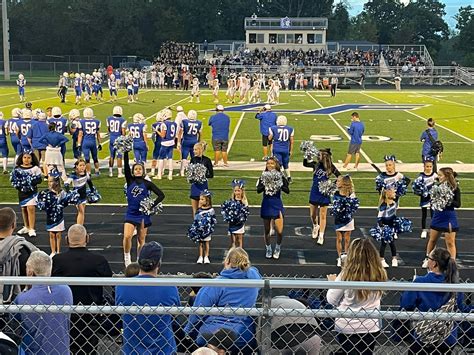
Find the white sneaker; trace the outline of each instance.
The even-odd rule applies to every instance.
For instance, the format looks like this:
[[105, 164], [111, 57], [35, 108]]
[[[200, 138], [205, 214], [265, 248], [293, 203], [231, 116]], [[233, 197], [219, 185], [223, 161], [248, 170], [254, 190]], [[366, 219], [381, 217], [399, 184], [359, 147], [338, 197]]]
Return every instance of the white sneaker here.
[[385, 260], [384, 258], [381, 259], [382, 265], [384, 268], [389, 268], [389, 266]]
[[157, 175], [152, 178], [155, 180], [161, 180], [162, 178], [162, 176], [161, 175]]
[[30, 229], [28, 232], [28, 236], [31, 237], [36, 237], [37, 235], [36, 236], [36, 231], [34, 229]]
[[120, 178], [124, 178], [125, 177], [124, 174], [118, 174], [118, 176], [116, 177]]
[[111, 172], [109, 172], [109, 177], [113, 177], [113, 173]]
[[392, 267], [398, 267], [398, 260], [397, 258], [393, 258], [391, 264]]
[[210, 260], [208, 256], [205, 256], [203, 260], [204, 264], [210, 264]]
[[422, 264], [422, 268], [428, 268], [428, 263], [429, 259], [427, 258], [425, 258]]
[[126, 267], [131, 264], [131, 258], [129, 254], [128, 255], [124, 255], [124, 261], [125, 267]]
[[319, 245], [323, 245], [324, 241], [324, 237], [323, 236], [319, 236], [317, 240], [317, 244]]
[[25, 227], [21, 228], [18, 232], [17, 230], [17, 234], [28, 234], [29, 230], [27, 227]]
[[337, 260], [337, 267], [341, 267], [342, 265], [342, 261], [340, 257], [338, 257]]
[[279, 259], [281, 251], [281, 247], [277, 245], [276, 244], [275, 249], [273, 253], [273, 258], [275, 259]]
[[171, 180], [169, 181], [173, 180], [173, 176], [172, 175], [168, 175], [168, 180]]
[[317, 239], [318, 237], [319, 232], [320, 228], [319, 224], [315, 224], [317, 225], [313, 225], [312, 234], [312, 239]]
[[271, 259], [273, 256], [272, 250], [271, 246], [267, 246], [266, 249], [266, 257], [267, 259]]
[[57, 253], [54, 252], [50, 253], [50, 257], [53, 258], [56, 254]]
[[428, 231], [424, 229], [421, 234], [420, 237], [422, 239], [426, 239], [428, 234]]
[[395, 241], [396, 240], [398, 239], [398, 236], [396, 232], [393, 237]]
[[204, 261], [202, 256], [199, 256], [199, 257], [196, 262], [198, 264], [203, 264], [203, 260]]

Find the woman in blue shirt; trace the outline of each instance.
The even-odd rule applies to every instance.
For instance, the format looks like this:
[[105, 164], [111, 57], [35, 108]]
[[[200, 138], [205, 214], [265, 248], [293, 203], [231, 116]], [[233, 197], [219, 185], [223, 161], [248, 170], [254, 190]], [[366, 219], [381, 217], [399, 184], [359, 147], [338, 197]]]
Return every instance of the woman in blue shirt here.
[[[235, 334], [236, 338], [234, 343], [236, 349], [232, 349], [239, 353], [246, 353], [252, 349], [255, 344], [255, 327], [254, 320], [249, 316], [205, 316], [191, 315], [184, 330], [186, 334], [195, 340], [198, 346], [204, 346], [206, 342], [204, 334], [213, 334], [224, 328], [229, 330]], [[213, 306], [222, 307], [255, 307], [256, 302], [259, 292], [259, 288], [219, 287], [203, 287], [199, 291], [194, 302], [194, 307], [209, 307]], [[224, 268], [220, 274], [219, 279], [261, 279], [261, 275], [256, 268], [251, 266], [247, 252], [243, 249], [239, 247], [230, 249], [224, 262]]]
[[[445, 292], [419, 291], [407, 291], [402, 294], [400, 305], [402, 309], [409, 311], [417, 310], [422, 312], [437, 311], [444, 305], [454, 296], [456, 300], [457, 308], [461, 311], [469, 312], [463, 304], [463, 293], [458, 294]], [[426, 275], [416, 277], [414, 283], [458, 283], [459, 279], [457, 266], [455, 261], [451, 256], [448, 250], [443, 248], [437, 248], [432, 251], [429, 256], [428, 267], [429, 271]], [[451, 354], [453, 347], [457, 344], [458, 328], [455, 323], [450, 334], [439, 344], [435, 344], [423, 343], [416, 331], [412, 331], [413, 342], [410, 346], [409, 354], [444, 354]]]

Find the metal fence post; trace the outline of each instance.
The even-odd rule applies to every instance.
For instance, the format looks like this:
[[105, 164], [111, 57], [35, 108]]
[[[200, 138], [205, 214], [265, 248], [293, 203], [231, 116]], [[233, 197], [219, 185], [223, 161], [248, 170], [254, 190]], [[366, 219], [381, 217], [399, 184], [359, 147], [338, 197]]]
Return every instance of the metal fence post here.
[[272, 317], [268, 315], [271, 308], [271, 301], [272, 297], [271, 293], [270, 280], [266, 279], [268, 280], [264, 280], [264, 284], [262, 297], [263, 315], [260, 321], [261, 337], [260, 341], [262, 354], [268, 354], [271, 348], [271, 323]]

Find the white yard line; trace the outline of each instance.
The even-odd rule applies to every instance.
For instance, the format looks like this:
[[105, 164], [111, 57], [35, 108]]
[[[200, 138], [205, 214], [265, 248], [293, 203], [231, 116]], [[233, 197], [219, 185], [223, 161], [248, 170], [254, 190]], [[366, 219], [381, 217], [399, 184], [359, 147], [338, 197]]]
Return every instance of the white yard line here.
[[[43, 89], [26, 90], [25, 94], [29, 94], [29, 93], [33, 92], [44, 91], [49, 91], [52, 89], [50, 88], [41, 88]], [[14, 90], [16, 91], [10, 93], [0, 94], [0, 97], [5, 96], [11, 96], [11, 95], [19, 97], [18, 96], [18, 90]], [[26, 95], [24, 96], [27, 97]]]
[[229, 153], [234, 142], [239, 129], [245, 115], [245, 111], [244, 113], [243, 111], [236, 126], [235, 127], [229, 142], [227, 153]]
[[368, 93], [362, 92], [359, 93], [373, 99], [388, 105], [392, 105], [393, 104], [389, 102], [375, 97], [367, 94]]
[[423, 94], [421, 95], [435, 100], [438, 100], [453, 104], [457, 105], [466, 106], [464, 107], [474, 108], [474, 106], [472, 105], [461, 103], [445, 99], [436, 97], [435, 96], [431, 96], [426, 94]]
[[[474, 140], [467, 137], [461, 134], [442, 125], [438, 123], [436, 123], [436, 126], [440, 127], [464, 139], [470, 142], [474, 142]], [[427, 119], [426, 118], [408, 110], [404, 110], [404, 112], [406, 112], [412, 115], [421, 119], [426, 122]], [[372, 96], [365, 93], [362, 93], [365, 95], [369, 97], [389, 105], [391, 104], [393, 104], [386, 101]]]
[[[333, 122], [334, 122], [336, 126], [340, 129], [349, 140], [350, 142], [350, 138], [351, 138], [346, 129], [344, 129], [330, 113], [329, 115], [328, 115]], [[360, 154], [365, 158], [368, 163], [373, 164], [373, 162], [367, 154], [361, 148], [360, 150]], [[319, 102], [308, 92], [306, 92], [308, 96], [322, 108], [324, 108], [324, 106]]]

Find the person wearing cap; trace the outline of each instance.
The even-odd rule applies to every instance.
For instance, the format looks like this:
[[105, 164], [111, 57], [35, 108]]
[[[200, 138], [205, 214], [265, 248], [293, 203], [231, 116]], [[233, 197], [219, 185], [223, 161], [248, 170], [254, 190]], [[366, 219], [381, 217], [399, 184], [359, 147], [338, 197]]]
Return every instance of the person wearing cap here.
[[109, 177], [113, 177], [113, 169], [115, 156], [117, 158], [118, 178], [124, 178], [122, 167], [122, 154], [117, 152], [116, 151], [114, 145], [115, 140], [121, 136], [125, 135], [127, 124], [126, 119], [122, 117], [123, 113], [123, 110], [121, 106], [115, 106], [113, 109], [113, 115], [108, 117], [106, 121], [107, 127], [109, 134], [110, 139], [109, 144], [110, 155], [109, 160]]
[[[33, 120], [31, 128], [28, 132], [27, 138], [32, 148], [40, 163], [45, 163], [45, 156], [46, 144], [42, 143], [41, 138], [48, 133], [49, 129], [48, 130], [48, 125], [46, 121], [46, 115], [44, 112], [40, 112], [38, 116], [38, 120]], [[43, 167], [43, 175], [47, 175], [46, 164]]]
[[[89, 240], [89, 236], [85, 227], [79, 224], [73, 224], [68, 230], [66, 240], [69, 246], [69, 250], [53, 257], [52, 272], [52, 277], [112, 277], [112, 271], [107, 260], [103, 255], [89, 251], [87, 247]], [[97, 331], [99, 324], [94, 315], [90, 314], [72, 314], [71, 319], [72, 325], [70, 329], [71, 343], [70, 351], [74, 354], [82, 353], [85, 354], [96, 354], [96, 348], [99, 338], [97, 335]], [[102, 286], [70, 286], [73, 296], [73, 303], [85, 305], [105, 305], [104, 295]]]
[[[51, 110], [52, 118], [47, 119], [47, 123], [49, 124], [51, 123], [55, 123], [56, 127], [56, 131], [63, 135], [65, 135], [67, 131], [68, 127], [68, 122], [66, 118], [62, 116], [62, 112], [60, 108], [58, 107], [53, 107]], [[61, 145], [61, 153], [64, 159], [66, 151], [66, 145], [65, 143]]]
[[269, 133], [270, 127], [275, 126], [277, 119], [277, 115], [273, 112], [270, 104], [266, 104], [254, 117], [260, 121], [260, 132], [262, 136], [263, 156], [262, 160], [264, 160], [268, 157], [268, 153], [272, 151], [272, 142], [269, 138]]
[[94, 118], [94, 114], [92, 108], [85, 108], [83, 112], [83, 119], [79, 120], [78, 126], [79, 130], [78, 143], [77, 148], [83, 152], [86, 163], [86, 169], [89, 174], [91, 171], [90, 158], [92, 154], [95, 170], [95, 175], [99, 176], [100, 172], [99, 171], [98, 150], [102, 149], [101, 143], [100, 130], [101, 124], [100, 120]]
[[229, 116], [224, 113], [224, 109], [223, 105], [218, 105], [216, 108], [217, 113], [211, 116], [209, 120], [208, 124], [212, 129], [212, 138], [213, 148], [215, 153], [214, 162], [214, 166], [218, 165], [221, 158], [221, 155], [224, 162], [224, 166], [227, 167], [228, 163], [227, 151], [228, 147], [230, 124], [230, 120]]
[[[173, 318], [170, 314], [160, 315], [126, 314], [122, 316], [123, 326], [123, 337], [122, 352], [125, 354], [173, 354], [177, 352], [177, 348], [172, 326]], [[177, 287], [173, 286], [124, 286], [117, 286], [115, 291], [115, 304], [118, 306], [162, 306], [167, 307], [176, 306], [180, 306], [180, 299]], [[140, 269], [139, 275], [135, 277], [138, 280], [149, 280], [157, 277], [160, 270], [163, 253], [163, 247], [157, 241], [152, 241], [144, 244], [140, 251], [138, 261]]]

